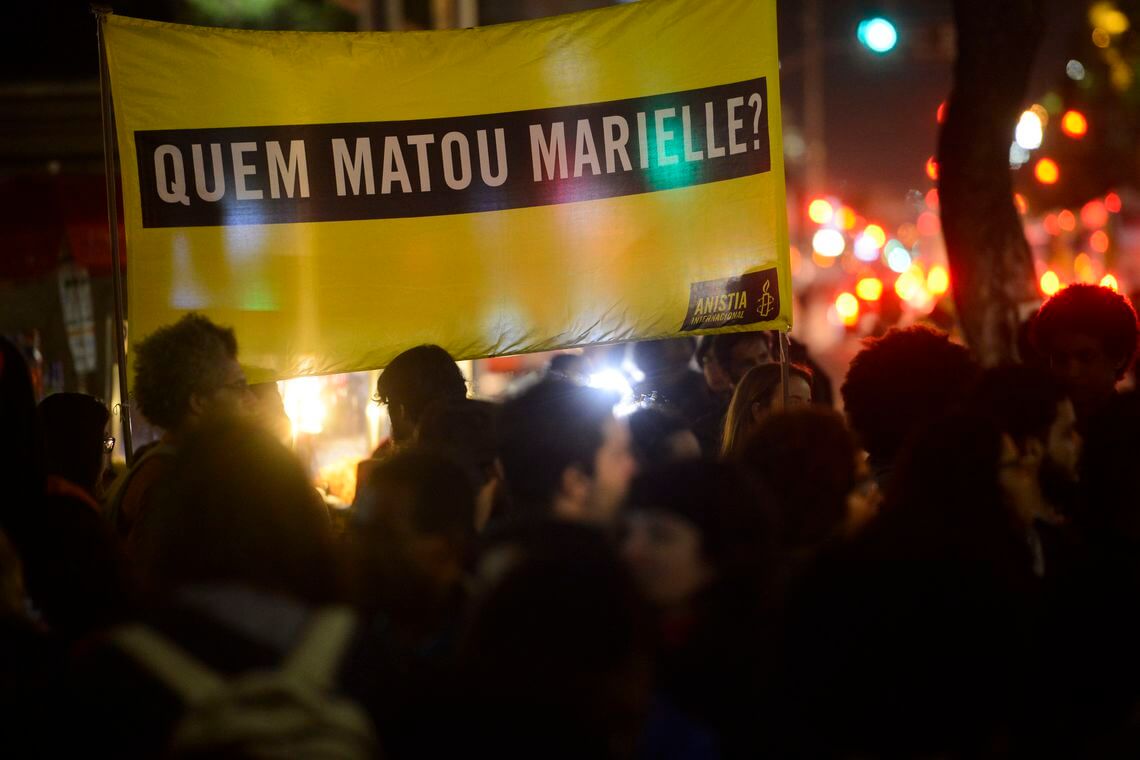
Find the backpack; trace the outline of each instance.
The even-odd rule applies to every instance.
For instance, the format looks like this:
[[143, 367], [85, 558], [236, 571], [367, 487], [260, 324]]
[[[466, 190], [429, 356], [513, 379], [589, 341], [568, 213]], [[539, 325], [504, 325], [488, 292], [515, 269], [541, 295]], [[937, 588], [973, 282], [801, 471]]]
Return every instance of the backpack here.
[[175, 728], [170, 747], [170, 756], [223, 756], [229, 758], [344, 760], [378, 757], [379, 749], [372, 723], [358, 705], [332, 692], [339, 662], [355, 626], [354, 614], [345, 608], [326, 608], [315, 613], [299, 644], [276, 670], [246, 672], [230, 679], [216, 673], [164, 637], [142, 625], [127, 625], [113, 633], [113, 641], [182, 699], [185, 709]]

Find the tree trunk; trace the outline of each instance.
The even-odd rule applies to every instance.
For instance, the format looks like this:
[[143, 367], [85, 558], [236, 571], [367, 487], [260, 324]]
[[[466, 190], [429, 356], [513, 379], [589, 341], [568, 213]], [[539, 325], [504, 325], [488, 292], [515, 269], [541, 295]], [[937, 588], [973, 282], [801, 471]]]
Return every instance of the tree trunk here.
[[1017, 359], [1017, 333], [1021, 308], [1037, 299], [1033, 261], [1013, 199], [1009, 152], [1014, 127], [1021, 112], [1033, 60], [1043, 29], [1044, 0], [954, 0], [958, 50], [953, 85], [938, 146], [940, 208], [955, 303], [966, 339], [977, 357], [987, 366]]

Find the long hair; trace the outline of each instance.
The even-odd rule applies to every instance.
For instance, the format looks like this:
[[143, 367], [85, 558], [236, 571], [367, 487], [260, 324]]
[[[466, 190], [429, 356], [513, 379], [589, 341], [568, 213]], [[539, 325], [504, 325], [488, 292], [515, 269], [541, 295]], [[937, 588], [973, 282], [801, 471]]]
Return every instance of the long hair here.
[[[781, 368], [779, 364], [771, 363], [758, 366], [750, 369], [736, 386], [726, 415], [722, 440], [721, 453], [724, 458], [733, 458], [737, 456], [746, 439], [756, 426], [752, 411], [753, 404], [759, 403], [767, 409], [771, 407], [781, 383]], [[791, 364], [789, 376], [797, 375], [805, 379], [811, 385], [812, 375], [809, 369], [800, 365]]]

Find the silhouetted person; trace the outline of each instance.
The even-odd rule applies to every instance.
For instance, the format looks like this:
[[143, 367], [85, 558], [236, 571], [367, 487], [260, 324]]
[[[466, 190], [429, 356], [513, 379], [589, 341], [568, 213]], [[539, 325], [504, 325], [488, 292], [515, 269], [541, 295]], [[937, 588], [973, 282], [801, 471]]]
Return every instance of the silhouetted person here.
[[133, 550], [134, 530], [153, 508], [155, 486], [161, 482], [183, 440], [204, 422], [221, 417], [243, 415], [253, 401], [243, 370], [237, 360], [238, 348], [233, 329], [220, 327], [201, 315], [188, 314], [176, 323], [158, 329], [134, 346], [135, 374], [133, 394], [137, 407], [150, 423], [165, 431], [160, 443], [138, 459], [113, 487], [106, 512], [118, 533], [128, 541], [128, 549]]
[[1112, 397], [1117, 383], [1125, 377], [1136, 355], [1139, 335], [1136, 312], [1126, 298], [1106, 287], [1086, 284], [1074, 284], [1061, 290], [1042, 305], [1031, 325], [1031, 342], [1038, 352], [1047, 359], [1052, 372], [1068, 393], [1082, 422], [1094, 413]]
[[635, 466], [630, 450], [630, 433], [624, 421], [615, 419], [612, 410], [615, 400], [611, 394], [554, 378], [547, 378], [504, 404], [501, 417], [501, 455], [512, 514], [516, 516], [547, 516], [605, 524], [612, 521], [627, 491]]
[[113, 446], [114, 439], [109, 436], [108, 427], [110, 413], [104, 404], [92, 396], [76, 393], [56, 393], [41, 401], [37, 410], [43, 437], [45, 467], [49, 478], [48, 488], [58, 491], [65, 491], [86, 502], [95, 510], [101, 511], [102, 481], [109, 453], [108, 442]]
[[[649, 708], [650, 670], [646, 623], [631, 580], [606, 537], [593, 527], [561, 521], [518, 522], [495, 536], [482, 552], [470, 620], [460, 645], [461, 671], [449, 737], [437, 729], [434, 738], [455, 753], [512, 758], [634, 758]], [[419, 756], [446, 756], [430, 746]]]
[[717, 405], [716, 399], [709, 390], [701, 373], [691, 368], [691, 364], [696, 348], [696, 341], [692, 337], [638, 342], [632, 346], [632, 361], [646, 377], [634, 385], [635, 394], [643, 396], [653, 395], [659, 403], [667, 404], [677, 410], [690, 425]]
[[1038, 656], [1034, 646], [1036, 597], [1040, 588], [1027, 535], [1026, 507], [1036, 494], [1032, 468], [1022, 460], [1014, 443], [992, 420], [961, 407], [925, 424], [902, 453], [881, 510], [849, 543], [831, 548], [794, 586], [787, 605], [780, 678], [776, 679], [773, 706], [782, 743], [775, 755], [811, 757], [892, 756], [975, 756], [993, 749], [1025, 716]]
[[415, 438], [415, 447], [445, 454], [462, 466], [476, 492], [475, 528], [482, 530], [503, 498], [504, 479], [499, 452], [499, 406], [490, 402], [465, 398], [439, 402], [431, 406], [422, 416]]
[[475, 542], [475, 494], [461, 465], [434, 452], [413, 448], [392, 454], [373, 469], [361, 493], [350, 534], [354, 571], [354, 596], [369, 618], [368, 645], [373, 659], [387, 666], [382, 674], [353, 682], [356, 691], [375, 709], [387, 751], [394, 756], [415, 756], [421, 736], [405, 728], [430, 709], [431, 693], [452, 663], [467, 596], [466, 572]]
[[663, 697], [697, 725], [706, 727], [714, 736], [723, 757], [754, 757], [758, 748], [755, 731], [764, 661], [765, 533], [760, 512], [734, 470], [726, 464], [693, 459], [648, 470], [636, 477], [623, 518], [622, 553], [643, 595], [655, 610], [658, 626], [658, 685]]
[[0, 421], [5, 425], [0, 448], [6, 459], [0, 464], [4, 474], [3, 528], [20, 556], [32, 614], [62, 639], [70, 643], [117, 620], [127, 609], [129, 590], [121, 553], [114, 535], [93, 506], [91, 497], [78, 489], [48, 489], [43, 460], [43, 450], [29, 371], [20, 353], [9, 342], [0, 340]]
[[858, 450], [840, 415], [832, 410], [807, 405], [784, 412], [775, 412], [763, 418], [742, 445], [736, 459], [745, 475], [765, 488], [771, 537], [781, 583], [785, 583], [814, 561], [819, 552], [850, 535], [866, 516], [865, 509], [852, 503], [856, 498]]
[[863, 350], [854, 358], [841, 389], [847, 419], [860, 444], [868, 453], [870, 467], [880, 485], [886, 485], [896, 457], [908, 437], [961, 401], [979, 372], [979, 367], [965, 347], [951, 342], [947, 334], [922, 326], [891, 330], [881, 337], [865, 339]]
[[[252, 421], [218, 421], [205, 424], [188, 433], [156, 495], [155, 509], [163, 511], [163, 521], [145, 521], [139, 528], [148, 533], [137, 560], [147, 582], [146, 606], [135, 623], [183, 652], [222, 677], [277, 668], [307, 630], [315, 609], [340, 603], [346, 598], [341, 565], [327, 511], [298, 459], [267, 431]], [[98, 747], [117, 757], [155, 757], [168, 749], [186, 703], [162, 672], [114, 637], [82, 659], [69, 694], [73, 736], [58, 736], [59, 741]], [[342, 673], [359, 668], [355, 654], [345, 654]]]
[[684, 418], [670, 407], [663, 404], [651, 404], [635, 411], [628, 417], [631, 439], [631, 448], [639, 470], [676, 461], [701, 457], [700, 444]]
[[422, 415], [435, 402], [463, 399], [467, 394], [466, 382], [453, 358], [441, 347], [434, 345], [421, 345], [405, 351], [394, 358], [381, 374], [377, 382], [376, 399], [387, 406], [391, 425], [391, 442], [398, 446], [411, 441]]

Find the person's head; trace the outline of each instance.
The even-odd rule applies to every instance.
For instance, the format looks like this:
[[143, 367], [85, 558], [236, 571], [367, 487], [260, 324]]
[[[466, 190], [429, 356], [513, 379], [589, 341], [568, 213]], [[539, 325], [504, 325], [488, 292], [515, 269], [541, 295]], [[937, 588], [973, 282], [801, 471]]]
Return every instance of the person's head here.
[[699, 458], [701, 454], [699, 442], [692, 430], [681, 415], [667, 406], [649, 406], [636, 410], [628, 419], [633, 453], [639, 469], [685, 459]]
[[387, 405], [392, 427], [392, 439], [398, 443], [410, 442], [425, 410], [435, 402], [465, 398], [467, 394], [466, 382], [454, 359], [442, 348], [435, 345], [421, 345], [408, 350], [395, 357], [382, 373], [377, 381], [376, 400]]
[[647, 706], [650, 684], [647, 620], [628, 572], [605, 534], [590, 526], [562, 521], [539, 520], [515, 522], [491, 537], [478, 562], [469, 622], [460, 643], [460, 661], [478, 745], [489, 739], [493, 754], [509, 757], [533, 757], [534, 749], [558, 735], [557, 757], [630, 757]]
[[1035, 493], [1031, 489], [1023, 495], [1022, 510], [1027, 514], [1044, 507], [1046, 501], [1053, 509], [1067, 511], [1075, 505], [1078, 461], [1080, 456], [1080, 437], [1076, 429], [1076, 417], [1073, 405], [1060, 385], [1045, 370], [1026, 366], [1005, 366], [985, 370], [969, 401], [979, 413], [989, 416], [1012, 441], [1027, 467], [1036, 464], [1040, 489]]
[[93, 495], [97, 497], [107, 458], [107, 442], [113, 443], [108, 434], [109, 412], [104, 404], [92, 396], [76, 393], [56, 393], [41, 401], [37, 410], [43, 438], [45, 468], [47, 474], [62, 477]]
[[1106, 287], [1086, 284], [1074, 284], [1061, 290], [1042, 305], [1032, 323], [1031, 341], [1036, 350], [1046, 358], [1054, 375], [1067, 391], [1081, 417], [1091, 414], [1113, 394], [1116, 383], [1125, 377], [1135, 357], [1139, 332], [1136, 313], [1128, 299]]
[[588, 360], [583, 354], [571, 353], [564, 353], [554, 356], [551, 360], [548, 368], [549, 374], [575, 382], [585, 382], [588, 374]]
[[154, 331], [135, 347], [135, 376], [133, 394], [140, 411], [154, 425], [174, 434], [183, 434], [201, 422], [216, 417], [239, 416], [245, 413], [252, 400], [243, 370], [237, 361], [238, 347], [233, 329], [220, 327], [201, 315], [188, 314], [177, 322]]
[[277, 382], [270, 381], [251, 385], [251, 417], [261, 424], [283, 443], [291, 445], [293, 436], [292, 429], [292, 424], [284, 406], [284, 401]]
[[1004, 434], [995, 420], [974, 408], [960, 406], [925, 424], [908, 442], [900, 454], [882, 508], [872, 527], [886, 528], [895, 548], [912, 556], [945, 552], [960, 556], [964, 553], [1006, 565], [1029, 560], [1023, 527], [1026, 523], [1016, 506], [1028, 484], [1036, 478], [1036, 470], [1026, 465], [1009, 435]]
[[731, 394], [732, 384], [726, 370], [722, 367], [712, 349], [714, 336], [705, 336], [701, 338], [695, 354], [697, 363], [705, 378], [706, 384], [711, 392], [719, 396]]
[[737, 460], [746, 474], [765, 486], [772, 499], [772, 515], [780, 547], [788, 552], [817, 548], [844, 533], [856, 516], [849, 511], [849, 502], [857, 482], [857, 448], [841, 416], [837, 412], [819, 407], [807, 406], [766, 416], [743, 445]]
[[475, 495], [467, 474], [459, 464], [441, 454], [416, 448], [397, 452], [373, 468], [357, 500], [353, 534], [358, 594], [363, 602], [383, 605], [402, 612], [432, 608], [454, 590], [461, 578], [475, 538]]
[[1093, 537], [1100, 540], [1125, 541], [1135, 545], [1140, 543], [1140, 475], [1137, 471], [1137, 464], [1140, 460], [1140, 391], [1133, 390], [1112, 399], [1088, 421], [1080, 467], [1082, 487], [1085, 495], [1085, 513], [1082, 517], [1087, 531]]
[[755, 561], [759, 545], [759, 525], [749, 517], [756, 515], [756, 506], [750, 503], [736, 471], [729, 464], [700, 460], [691, 460], [665, 465], [643, 472], [635, 479], [624, 515], [622, 551], [646, 599], [659, 609], [676, 610], [687, 608], [700, 593], [717, 581], [743, 575]]
[[683, 376], [688, 372], [696, 347], [696, 339], [689, 337], [683, 338], [635, 342], [632, 347], [632, 358], [634, 363], [649, 381], [661, 381], [668, 382]]
[[139, 527], [139, 567], [157, 594], [190, 585], [238, 584], [319, 604], [334, 601], [340, 596], [341, 580], [328, 512], [298, 459], [266, 430], [252, 421], [231, 419], [205, 422], [187, 436], [186, 445], [180, 446], [168, 479], [163, 483], [150, 516]]
[[[770, 412], [784, 410], [784, 400], [781, 365], [776, 364], [765, 364], [751, 368], [736, 386], [726, 415], [722, 443], [722, 455], [729, 457], [735, 455], [753, 430]], [[789, 374], [789, 408], [794, 409], [809, 405], [812, 401], [812, 374], [810, 368], [791, 364]]]
[[841, 390], [848, 421], [859, 442], [868, 453], [874, 468], [883, 468], [890, 465], [911, 433], [945, 412], [961, 400], [979, 372], [979, 367], [966, 348], [952, 342], [946, 334], [921, 325], [903, 329], [891, 329], [881, 337], [864, 340], [864, 347], [853, 360]]
[[635, 467], [631, 453], [628, 426], [612, 414], [615, 398], [609, 393], [549, 377], [504, 404], [501, 417], [501, 457], [513, 511], [551, 514], [558, 517], [604, 523], [612, 520], [626, 493]]
[[422, 416], [415, 437], [415, 447], [442, 453], [462, 466], [476, 492], [476, 508], [474, 522], [476, 529], [481, 530], [489, 520], [503, 482], [502, 467], [499, 457], [499, 406], [490, 402], [465, 398], [456, 400], [447, 400], [432, 405]]
[[744, 332], [717, 335], [713, 337], [711, 350], [717, 362], [727, 374], [731, 385], [736, 386], [751, 368], [768, 363], [772, 360], [771, 347], [768, 334], [764, 332]]

